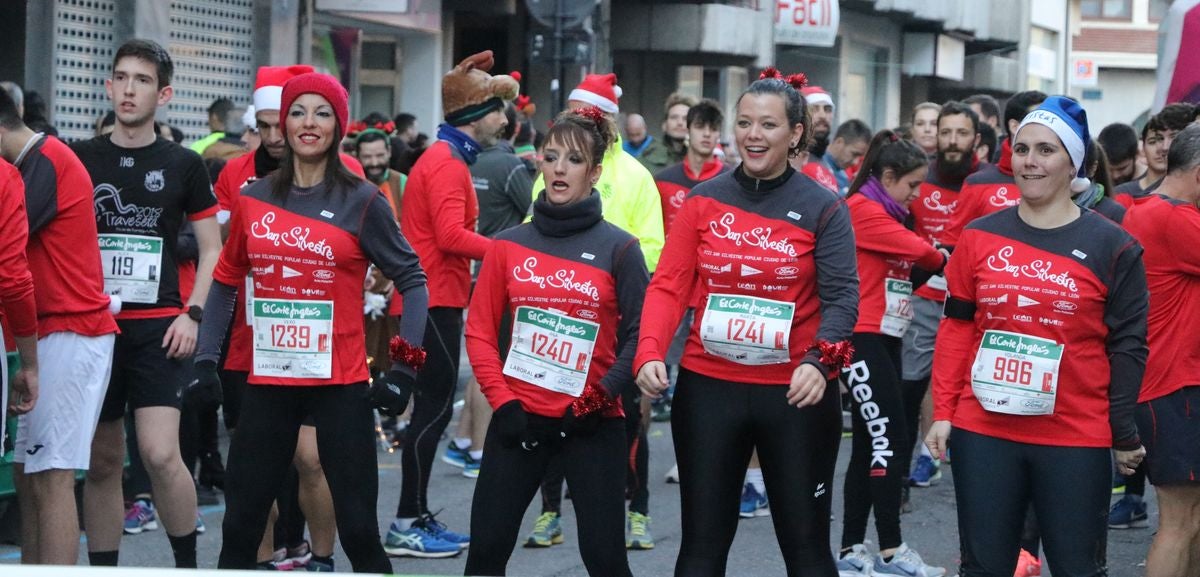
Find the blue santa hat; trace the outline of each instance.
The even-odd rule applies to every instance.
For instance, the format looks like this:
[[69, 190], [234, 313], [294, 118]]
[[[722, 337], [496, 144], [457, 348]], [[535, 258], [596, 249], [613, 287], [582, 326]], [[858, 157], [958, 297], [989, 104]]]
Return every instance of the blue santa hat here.
[[1021, 123], [1017, 131], [1029, 124], [1041, 124], [1051, 129], [1059, 137], [1067, 151], [1076, 169], [1077, 176], [1073, 179], [1070, 186], [1072, 193], [1080, 193], [1088, 190], [1092, 182], [1087, 178], [1085, 160], [1086, 152], [1091, 144], [1086, 112], [1078, 102], [1066, 96], [1050, 96], [1038, 108], [1028, 114]]

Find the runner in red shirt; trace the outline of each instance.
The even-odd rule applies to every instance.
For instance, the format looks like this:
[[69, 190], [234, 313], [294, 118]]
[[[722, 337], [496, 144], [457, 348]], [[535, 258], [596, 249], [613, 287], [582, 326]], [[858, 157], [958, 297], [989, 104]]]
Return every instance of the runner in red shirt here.
[[[0, 232], [7, 241], [0, 251], [0, 318], [4, 327], [13, 333], [16, 347], [21, 359], [21, 368], [12, 382], [13, 398], [8, 398], [9, 383], [6, 361], [0, 364], [3, 372], [0, 376], [0, 437], [3, 437], [7, 411], [14, 415], [24, 415], [36, 408], [38, 393], [38, 324], [34, 286], [24, 248], [28, 237], [28, 223], [26, 218], [24, 186], [19, 171], [4, 159], [0, 164]], [[4, 340], [3, 330], [0, 330], [0, 341]]]
[[1196, 114], [1196, 108], [1190, 103], [1174, 103], [1168, 105], [1151, 117], [1142, 129], [1142, 149], [1146, 162], [1146, 172], [1116, 188], [1112, 194], [1116, 202], [1128, 209], [1136, 200], [1154, 192], [1161, 182], [1168, 169], [1168, 152], [1175, 136], [1194, 121]]
[[[959, 206], [960, 191], [965, 180], [982, 166], [975, 158], [974, 152], [979, 140], [979, 121], [973, 110], [962, 102], [953, 101], [943, 104], [936, 121], [937, 151], [932, 160], [927, 177], [921, 184], [919, 197], [911, 204], [914, 231], [935, 246], [939, 246]], [[908, 440], [905, 447], [914, 447], [920, 432], [931, 422], [932, 406], [928, 395], [934, 345], [945, 295], [945, 279], [940, 273], [915, 287], [912, 303], [912, 320], [903, 338], [901, 353], [901, 373]], [[923, 447], [909, 475], [910, 484], [917, 487], [928, 487], [940, 479], [940, 463], [934, 460]]]
[[1123, 224], [1145, 247], [1144, 259], [1150, 299], [1148, 322], [1149, 356], [1136, 414], [1138, 427], [1146, 440], [1147, 456], [1143, 466], [1157, 490], [1160, 522], [1147, 558], [1146, 576], [1157, 577], [1195, 574], [1200, 568], [1193, 552], [1200, 550], [1200, 535], [1195, 530], [1195, 512], [1200, 506], [1200, 430], [1196, 408], [1200, 406], [1200, 348], [1195, 346], [1195, 331], [1200, 303], [1200, 209], [1200, 126], [1192, 125], [1175, 135], [1168, 157], [1168, 171], [1155, 193], [1132, 205]]
[[[852, 452], [844, 483], [844, 520], [838, 568], [840, 574], [898, 573], [935, 577], [945, 574], [945, 569], [929, 566], [903, 541], [900, 524], [901, 498], [912, 450], [900, 380], [901, 339], [912, 320], [913, 265], [935, 274], [944, 267], [948, 254], [905, 226], [910, 204], [916, 199], [928, 170], [929, 158], [919, 146], [886, 129], [873, 137], [861, 168], [848, 190], [847, 202], [854, 230], [860, 288], [859, 312], [853, 335], [854, 355], [851, 366], [843, 370], [852, 401], [853, 427]], [[873, 511], [879, 540], [879, 556], [868, 551], [864, 545], [868, 522]]]
[[1021, 194], [1020, 205], [977, 220], [964, 229], [947, 269], [948, 296], [935, 350], [933, 384], [936, 417], [925, 441], [936, 458], [952, 445], [963, 574], [1010, 575], [1016, 566], [1026, 509], [1032, 503], [1052, 574], [1058, 575], [1103, 575], [1112, 460], [1127, 474], [1144, 456], [1133, 414], [1146, 360], [1146, 283], [1139, 244], [1111, 221], [1072, 202], [1071, 193], [1086, 190], [1084, 158], [1089, 140], [1086, 114], [1076, 101], [1058, 96], [1049, 98], [1014, 130], [1012, 166]]
[[89, 469], [90, 450], [108, 380], [117, 326], [110, 311], [110, 298], [104, 294], [99, 247], [94, 243], [96, 224], [92, 207], [91, 180], [77, 157], [57, 138], [33, 131], [24, 124], [8, 91], [0, 91], [0, 153], [21, 170], [30, 235], [26, 250], [30, 271], [34, 277], [38, 322], [38, 402], [31, 413], [20, 415], [14, 450], [14, 479], [22, 506], [33, 519], [23, 524], [22, 559], [28, 563], [73, 565], [77, 562], [80, 537], [74, 494], [75, 470]]
[[[581, 555], [590, 575], [630, 575], [623, 536], [626, 453], [622, 392], [633, 385], [632, 363], [648, 273], [636, 238], [603, 220], [600, 194], [594, 189], [605, 150], [615, 141], [616, 128], [600, 109], [590, 108], [562, 113], [548, 133], [543, 151], [542, 175], [547, 186], [533, 205], [533, 221], [498, 234], [484, 261], [469, 312], [466, 345], [482, 391], [495, 411], [487, 436], [485, 455], [471, 511], [472, 541], [465, 571], [467, 575], [502, 575], [515, 544], [523, 514], [553, 460], [561, 459], [578, 519]], [[511, 340], [499, 331], [511, 317]]]
[[675, 575], [723, 576], [738, 517], [735, 511], [750, 453], [758, 448], [768, 490], [774, 496], [773, 519], [788, 575], [834, 571], [828, 540], [832, 483], [840, 430], [839, 392], [829, 381], [850, 359], [849, 339], [857, 313], [858, 289], [849, 216], [843, 200], [793, 169], [787, 160], [805, 148], [810, 121], [797, 85], [804, 86], [803, 74], [786, 79], [771, 67], [739, 97], [734, 135], [743, 163], [737, 169], [698, 185], [684, 201], [646, 296], [635, 363], [640, 389], [655, 398], [670, 386], [663, 357], [690, 300], [679, 297], [696, 287], [700, 309], [684, 352], [672, 414], [673, 436], [681, 483], [683, 534]]
[[[378, 485], [372, 406], [392, 415], [403, 410], [424, 357], [421, 345], [424, 322], [425, 278], [415, 255], [400, 233], [390, 207], [374, 185], [344, 169], [337, 152], [347, 120], [347, 93], [333, 76], [311, 73], [294, 77], [284, 85], [281, 98], [289, 162], [242, 192], [232, 212], [229, 238], [214, 274], [214, 288], [207, 302], [211, 317], [204, 325], [196, 361], [199, 388], [219, 397], [216, 362], [235, 307], [235, 294], [250, 273], [256, 290], [251, 314], [254, 331], [252, 365], [238, 430], [230, 448], [220, 568], [252, 569], [256, 564], [256, 553], [271, 506], [295, 453], [297, 435], [304, 419], [311, 415], [318, 430], [317, 443], [335, 508], [338, 533], [355, 572], [391, 572], [391, 566], [380, 544], [376, 513]], [[363, 283], [369, 263], [374, 263], [408, 300], [408, 310], [400, 325], [396, 359], [386, 378], [368, 384], [362, 316]], [[314, 557], [313, 561], [332, 570], [332, 559]]]

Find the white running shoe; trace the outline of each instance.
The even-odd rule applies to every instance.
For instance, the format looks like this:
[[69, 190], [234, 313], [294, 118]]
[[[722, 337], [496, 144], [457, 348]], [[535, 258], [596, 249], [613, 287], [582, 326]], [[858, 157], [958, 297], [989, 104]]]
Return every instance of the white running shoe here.
[[884, 562], [881, 556], [875, 555], [873, 571], [875, 575], [896, 575], [906, 577], [943, 577], [946, 573], [945, 568], [927, 565], [922, 559], [918, 553], [911, 549], [905, 544], [901, 544], [890, 562]]
[[856, 544], [852, 546], [851, 551], [841, 558], [836, 560], [836, 567], [840, 577], [860, 577], [873, 575], [873, 568], [875, 557], [867, 548], [864, 544]]

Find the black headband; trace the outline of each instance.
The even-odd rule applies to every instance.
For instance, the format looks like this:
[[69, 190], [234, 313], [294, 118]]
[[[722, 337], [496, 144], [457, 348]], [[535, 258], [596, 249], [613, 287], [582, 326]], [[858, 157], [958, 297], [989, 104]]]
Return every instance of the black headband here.
[[495, 110], [503, 109], [504, 101], [498, 97], [492, 97], [484, 102], [466, 107], [446, 114], [444, 118], [446, 122], [452, 126], [460, 126], [468, 124], [485, 116]]

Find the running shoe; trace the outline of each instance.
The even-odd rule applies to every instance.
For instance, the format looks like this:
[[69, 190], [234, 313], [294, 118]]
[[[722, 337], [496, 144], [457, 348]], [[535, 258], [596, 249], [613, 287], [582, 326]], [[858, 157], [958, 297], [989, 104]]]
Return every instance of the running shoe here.
[[544, 512], [536, 519], [533, 531], [529, 536], [524, 544], [525, 548], [547, 548], [564, 542], [563, 532], [561, 527], [560, 516], [558, 513], [550, 512]]
[[669, 484], [679, 484], [679, 476], [678, 465], [676, 464], [665, 474], [665, 482]]
[[835, 564], [840, 577], [860, 577], [872, 575], [872, 569], [874, 562], [874, 556], [867, 548], [864, 544], [855, 544], [851, 548], [844, 556], [836, 560]]
[[630, 510], [627, 514], [626, 539], [626, 548], [630, 550], [646, 550], [653, 549], [655, 545], [653, 537], [650, 531], [650, 517]]
[[462, 550], [458, 545], [442, 540], [429, 531], [424, 525], [416, 521], [408, 530], [400, 530], [395, 520], [390, 527], [384, 543], [385, 552], [393, 556], [407, 556], [425, 558], [447, 558], [459, 555]]
[[1119, 500], [1111, 507], [1108, 517], [1108, 527], [1114, 529], [1120, 529], [1143, 528], [1148, 527], [1148, 517], [1146, 505], [1142, 500], [1126, 495]]
[[468, 452], [464, 461], [462, 476], [473, 479], [478, 478], [481, 464], [481, 459], [478, 460], [471, 457]]
[[428, 513], [423, 517], [418, 519], [417, 523], [422, 525], [432, 534], [442, 540], [456, 545], [462, 549], [468, 548], [470, 540], [468, 535], [456, 533], [448, 529], [446, 525], [436, 520], [434, 513]]
[[943, 577], [946, 573], [945, 568], [931, 566], [926, 564], [919, 555], [905, 544], [901, 544], [890, 562], [885, 562], [879, 554], [875, 556], [872, 570], [874, 575], [897, 575], [905, 577]]
[[144, 531], [155, 530], [159, 528], [154, 505], [150, 501], [143, 499], [135, 499], [127, 510], [124, 519], [123, 533], [133, 535], [139, 534]]
[[293, 568], [305, 567], [313, 557], [309, 541], [304, 540], [297, 545], [292, 547], [288, 547], [285, 552], [288, 560]]
[[305, 566], [305, 570], [308, 572], [329, 572], [331, 573], [335, 572], [334, 566], [332, 562], [329, 562], [312, 559]]
[[769, 503], [766, 495], [759, 493], [751, 483], [746, 483], [742, 494], [739, 514], [741, 518], [750, 518], [768, 516], [770, 515]]
[[457, 467], [464, 468], [469, 458], [470, 460], [469, 448], [459, 448], [453, 437], [448, 443], [446, 451], [442, 454], [442, 461], [446, 463]]
[[195, 528], [196, 534], [205, 534], [207, 530], [206, 526], [200, 514], [197, 513]]
[[922, 455], [918, 457], [916, 465], [913, 469], [910, 479], [913, 486], [925, 488], [937, 483], [941, 478], [940, 463], [928, 456]]
[[1014, 577], [1041, 577], [1041, 562], [1042, 561], [1023, 548], [1020, 553]]

